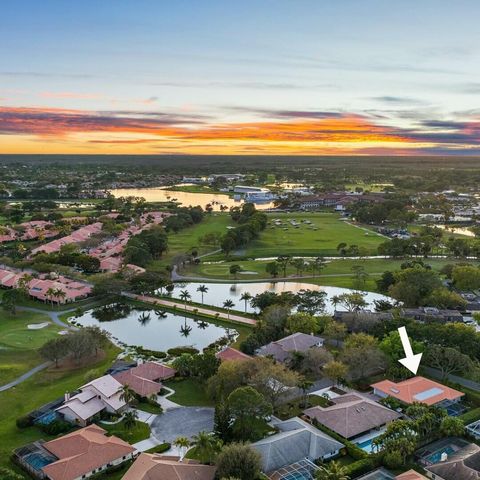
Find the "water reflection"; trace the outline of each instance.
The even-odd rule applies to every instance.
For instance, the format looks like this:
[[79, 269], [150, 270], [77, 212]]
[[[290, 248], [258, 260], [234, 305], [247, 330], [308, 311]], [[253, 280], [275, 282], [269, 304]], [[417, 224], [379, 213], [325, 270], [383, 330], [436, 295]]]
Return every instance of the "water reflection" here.
[[182, 346], [191, 346], [200, 350], [223, 337], [234, 338], [238, 334], [235, 330], [178, 314], [150, 309], [134, 307], [124, 304], [112, 304], [88, 311], [74, 320], [83, 326], [98, 326], [112, 334], [114, 338], [128, 345], [138, 345], [148, 349], [160, 351], [165, 351], [170, 348]]
[[[147, 202], [162, 202], [175, 201], [179, 203], [183, 206], [201, 206], [204, 210], [207, 205], [211, 205], [214, 211], [221, 211], [221, 207], [225, 207], [228, 209], [231, 207], [238, 206], [245, 202], [242, 200], [237, 200], [226, 194], [206, 193], [197, 193], [177, 191], [170, 190], [166, 190], [167, 187], [159, 187], [155, 188], [149, 188], [133, 189], [131, 188], [110, 190], [115, 197], [136, 196], [145, 198]], [[273, 202], [262, 202], [255, 204], [257, 209], [262, 210], [275, 207]]]

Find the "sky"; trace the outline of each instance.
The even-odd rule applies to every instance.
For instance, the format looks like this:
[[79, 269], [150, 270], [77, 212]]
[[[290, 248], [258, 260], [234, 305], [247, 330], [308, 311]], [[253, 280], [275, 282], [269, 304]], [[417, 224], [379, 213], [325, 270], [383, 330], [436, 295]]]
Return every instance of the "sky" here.
[[480, 155], [480, 4], [479, 0], [236, 0], [2, 0], [0, 7], [0, 153], [165, 154], [382, 155]]

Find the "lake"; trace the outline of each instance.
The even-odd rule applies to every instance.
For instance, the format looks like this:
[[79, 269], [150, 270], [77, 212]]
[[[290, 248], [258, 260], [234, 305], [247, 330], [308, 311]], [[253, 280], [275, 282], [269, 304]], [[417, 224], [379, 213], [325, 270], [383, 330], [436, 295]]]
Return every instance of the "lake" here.
[[[158, 187], [156, 188], [143, 188], [137, 189], [131, 188], [110, 190], [115, 197], [137, 196], [145, 198], [147, 202], [162, 202], [175, 201], [183, 206], [201, 206], [204, 210], [208, 204], [212, 205], [214, 211], [221, 211], [221, 206], [229, 208], [242, 205], [244, 200], [236, 200], [232, 197], [226, 194], [202, 193], [196, 193], [168, 190], [169, 187]], [[275, 207], [272, 202], [255, 203], [257, 209], [262, 210]]]
[[[176, 314], [165, 312], [165, 317], [157, 315], [153, 309], [144, 310], [125, 306], [116, 309], [117, 311], [106, 310], [102, 307], [84, 312], [81, 316], [73, 319], [83, 326], [97, 326], [108, 332], [116, 339], [130, 346], [138, 345], [148, 349], [159, 351], [165, 351], [176, 346], [191, 346], [201, 350], [217, 340], [230, 334], [238, 334], [235, 330]], [[149, 315], [149, 319], [142, 319], [142, 314]]]
[[[245, 302], [240, 300], [241, 294], [248, 292], [254, 296], [267, 290], [279, 293], [286, 291], [297, 292], [303, 289], [310, 290], [324, 291], [327, 293], [326, 306], [326, 313], [333, 314], [334, 308], [330, 300], [333, 296], [352, 292], [352, 290], [344, 288], [326, 286], [326, 287], [308, 283], [290, 281], [292, 282], [261, 282], [239, 283], [205, 283], [194, 282], [186, 284], [176, 284], [172, 296], [179, 299], [180, 290], [187, 290], [192, 297], [192, 301], [201, 303], [201, 293], [196, 290], [201, 285], [207, 285], [208, 291], [204, 296], [204, 300], [205, 304], [222, 307], [225, 300], [230, 299], [235, 303], [235, 310], [245, 311]], [[388, 297], [377, 293], [369, 292], [364, 292], [369, 308], [373, 309], [375, 300], [392, 300]], [[247, 312], [255, 313], [256, 309], [252, 308], [247, 302]]]

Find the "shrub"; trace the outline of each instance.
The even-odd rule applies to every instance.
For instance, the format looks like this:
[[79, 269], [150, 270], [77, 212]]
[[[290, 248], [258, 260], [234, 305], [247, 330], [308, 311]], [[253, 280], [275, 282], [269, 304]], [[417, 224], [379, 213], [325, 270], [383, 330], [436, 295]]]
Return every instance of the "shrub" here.
[[146, 453], [163, 453], [167, 451], [171, 448], [171, 444], [167, 442], [158, 445], [146, 451]]
[[17, 428], [22, 429], [27, 428], [33, 425], [33, 419], [29, 416], [31, 415], [27, 415], [17, 418], [16, 423]]
[[69, 423], [65, 421], [61, 420], [54, 420], [54, 421], [48, 424], [42, 425], [40, 427], [42, 431], [50, 435], [58, 435], [62, 433], [65, 433], [72, 429], [72, 425]]
[[179, 356], [186, 353], [191, 355], [198, 354], [199, 350], [195, 348], [191, 347], [175, 347], [168, 350], [167, 349], [167, 353], [172, 356]]
[[353, 478], [367, 473], [373, 470], [379, 466], [377, 461], [375, 457], [368, 457], [370, 458], [365, 458], [356, 461], [350, 464], [345, 467], [345, 474], [349, 477]]
[[480, 419], [480, 407], [471, 410], [463, 414], [458, 417], [460, 419], [467, 425], [476, 421]]

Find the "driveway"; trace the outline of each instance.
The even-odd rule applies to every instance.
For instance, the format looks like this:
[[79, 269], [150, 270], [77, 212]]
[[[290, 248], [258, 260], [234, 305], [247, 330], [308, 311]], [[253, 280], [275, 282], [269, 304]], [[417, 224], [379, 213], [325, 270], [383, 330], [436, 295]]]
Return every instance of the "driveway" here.
[[154, 436], [162, 442], [168, 442], [172, 443], [177, 437], [184, 436], [190, 439], [201, 431], [212, 432], [214, 425], [214, 409], [206, 407], [178, 407], [180, 408], [171, 409], [156, 417], [151, 426], [151, 431]]

